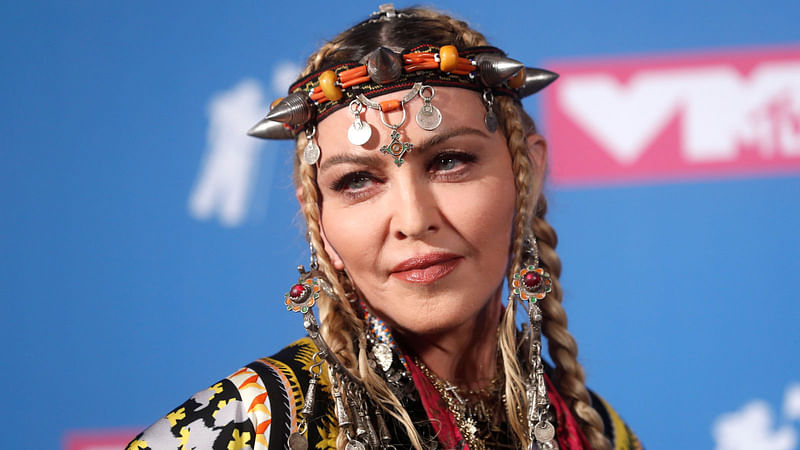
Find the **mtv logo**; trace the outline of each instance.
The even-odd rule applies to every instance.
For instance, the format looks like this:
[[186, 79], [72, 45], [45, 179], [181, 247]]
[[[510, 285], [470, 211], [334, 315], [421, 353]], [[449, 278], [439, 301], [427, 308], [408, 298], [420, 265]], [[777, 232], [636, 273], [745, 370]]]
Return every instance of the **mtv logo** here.
[[551, 181], [557, 185], [576, 185], [638, 180], [698, 178], [729, 175], [800, 172], [800, 47], [768, 50], [732, 50], [713, 53], [601, 60], [549, 64], [562, 76], [544, 96], [545, 131], [551, 147]]

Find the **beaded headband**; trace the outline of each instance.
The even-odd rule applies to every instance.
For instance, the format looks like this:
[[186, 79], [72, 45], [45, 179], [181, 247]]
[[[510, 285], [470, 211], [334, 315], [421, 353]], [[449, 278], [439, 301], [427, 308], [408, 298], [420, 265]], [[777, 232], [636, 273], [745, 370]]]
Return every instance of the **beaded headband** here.
[[[401, 141], [398, 128], [406, 122], [405, 104], [419, 95], [425, 103], [416, 116], [417, 125], [428, 131], [436, 129], [442, 121], [441, 113], [432, 103], [435, 93], [434, 87], [458, 87], [481, 92], [486, 109], [485, 124], [490, 133], [496, 131], [498, 123], [493, 107], [495, 94], [509, 96], [517, 100], [536, 93], [554, 81], [559, 75], [546, 70], [526, 67], [521, 63], [508, 57], [499, 49], [487, 46], [475, 47], [460, 50], [452, 45], [436, 46], [423, 43], [400, 53], [385, 47], [379, 47], [359, 62], [344, 62], [317, 71], [298, 80], [290, 87], [288, 96], [275, 101], [266, 117], [248, 131], [249, 135], [266, 139], [294, 139], [300, 131], [305, 131], [308, 142], [304, 154], [305, 163], [314, 165], [318, 159], [320, 152], [313, 140], [317, 123], [335, 111], [347, 106], [355, 118], [346, 135], [353, 145], [364, 145], [372, 135], [371, 127], [360, 120], [361, 114], [368, 108], [378, 110], [384, 125], [392, 130], [390, 143], [380, 148], [382, 152], [392, 156], [397, 167], [404, 163], [403, 156], [414, 148], [411, 143]], [[370, 98], [406, 89], [410, 90], [402, 99], [374, 102]], [[404, 117], [398, 125], [387, 122], [384, 113], [401, 109]]]

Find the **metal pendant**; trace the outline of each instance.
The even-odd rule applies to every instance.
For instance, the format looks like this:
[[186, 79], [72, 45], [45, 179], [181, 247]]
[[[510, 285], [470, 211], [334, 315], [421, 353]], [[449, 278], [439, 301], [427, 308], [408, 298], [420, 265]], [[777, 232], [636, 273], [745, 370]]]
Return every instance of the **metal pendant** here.
[[307, 144], [304, 149], [303, 155], [303, 159], [306, 164], [311, 165], [315, 165], [319, 159], [320, 155], [320, 149], [313, 140], [316, 130], [315, 126], [312, 126], [309, 130], [308, 127], [305, 131], [305, 135], [307, 140]]
[[[442, 123], [442, 115], [439, 109], [432, 105], [431, 102], [435, 94], [433, 87], [429, 86], [422, 86], [419, 93], [424, 102], [423, 107], [418, 112], [416, 116], [416, 121], [419, 127], [427, 131], [435, 130]], [[426, 90], [430, 90], [430, 96], [425, 95]]]
[[348, 129], [347, 135], [350, 142], [354, 145], [360, 146], [366, 143], [370, 138], [372, 134], [372, 129], [369, 124], [361, 120], [360, 115], [366, 109], [364, 105], [357, 100], [353, 100], [350, 104], [349, 108], [354, 117], [353, 124]]
[[442, 123], [442, 115], [438, 108], [429, 104], [425, 104], [419, 111], [416, 116], [416, 121], [419, 127], [425, 130], [430, 131], [435, 130]]
[[347, 133], [348, 139], [353, 145], [360, 146], [366, 143], [370, 138], [372, 134], [372, 130], [370, 125], [364, 122], [358, 121], [360, 122], [354, 123], [349, 127]]
[[497, 130], [498, 126], [498, 120], [493, 108], [494, 101], [494, 97], [493, 93], [489, 88], [483, 91], [482, 99], [485, 106], [487, 110], [484, 120], [486, 128], [489, 132], [493, 133]]
[[381, 368], [384, 372], [388, 371], [392, 364], [393, 357], [391, 347], [384, 343], [377, 343], [373, 349], [373, 353], [377, 361]]
[[408, 152], [409, 152], [413, 149], [413, 145], [409, 142], [400, 142], [400, 134], [395, 128], [391, 135], [391, 139], [390, 143], [380, 148], [380, 152], [393, 156], [395, 165], [399, 167], [404, 163], [403, 155]]
[[484, 120], [486, 128], [489, 132], [493, 133], [497, 130], [498, 126], [498, 120], [496, 115], [492, 109], [489, 109], [486, 114]]
[[298, 432], [294, 432], [290, 434], [288, 441], [288, 446], [290, 450], [308, 450], [308, 442], [304, 436]]
[[309, 165], [315, 165], [319, 159], [321, 153], [319, 147], [312, 141], [307, 144], [304, 150], [303, 157], [305, 163]]
[[555, 429], [553, 425], [549, 422], [545, 421], [540, 421], [535, 425], [534, 430], [534, 435], [537, 441], [544, 443], [544, 442], [551, 441], [555, 436]]

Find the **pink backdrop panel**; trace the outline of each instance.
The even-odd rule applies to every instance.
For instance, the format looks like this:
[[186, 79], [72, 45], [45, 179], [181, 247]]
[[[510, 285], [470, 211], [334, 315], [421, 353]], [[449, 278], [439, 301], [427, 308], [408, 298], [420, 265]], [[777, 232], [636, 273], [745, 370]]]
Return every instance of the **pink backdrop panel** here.
[[669, 180], [794, 173], [800, 172], [800, 46], [778, 48], [722, 50], [696, 53], [558, 62], [547, 64], [562, 76], [551, 88], [544, 91], [543, 106], [552, 159], [551, 180], [555, 185], [566, 186], [649, 180]]

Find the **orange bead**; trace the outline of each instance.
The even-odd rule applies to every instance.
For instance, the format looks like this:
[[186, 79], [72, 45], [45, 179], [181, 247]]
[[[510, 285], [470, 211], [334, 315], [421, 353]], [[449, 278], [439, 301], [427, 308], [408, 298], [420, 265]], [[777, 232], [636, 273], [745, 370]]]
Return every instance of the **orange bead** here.
[[458, 64], [458, 51], [456, 47], [452, 45], [446, 45], [441, 47], [439, 51], [440, 65], [440, 69], [444, 72], [450, 72], [456, 68]]
[[508, 80], [508, 84], [510, 88], [515, 89], [520, 87], [524, 84], [525, 80], [525, 70], [523, 67], [520, 71]]
[[342, 89], [335, 85], [335, 82], [337, 77], [335, 72], [331, 70], [327, 70], [321, 74], [318, 79], [320, 84], [319, 85], [322, 91], [330, 101], [337, 101], [342, 98], [343, 93]]
[[341, 83], [341, 87], [346, 88], [369, 81], [370, 81], [370, 77], [368, 76], [361, 76], [363, 77], [353, 78], [345, 82], [344, 81]]
[[388, 100], [381, 102], [380, 103], [381, 111], [386, 112], [395, 111], [393, 110], [399, 109], [402, 105], [401, 101], [399, 100], [394, 99], [392, 100]]

